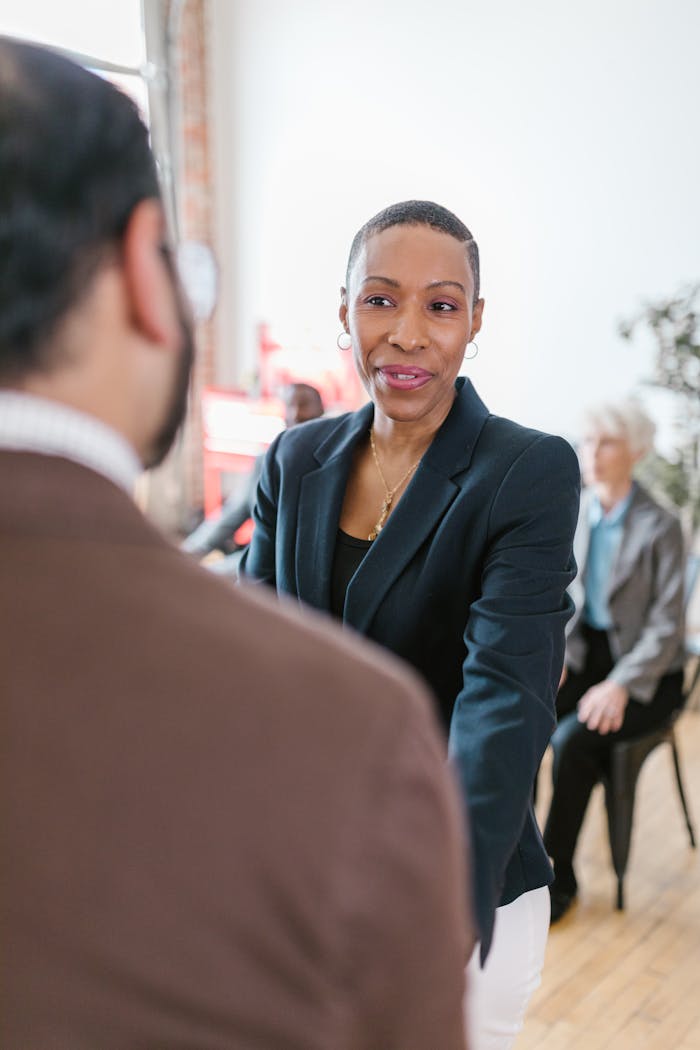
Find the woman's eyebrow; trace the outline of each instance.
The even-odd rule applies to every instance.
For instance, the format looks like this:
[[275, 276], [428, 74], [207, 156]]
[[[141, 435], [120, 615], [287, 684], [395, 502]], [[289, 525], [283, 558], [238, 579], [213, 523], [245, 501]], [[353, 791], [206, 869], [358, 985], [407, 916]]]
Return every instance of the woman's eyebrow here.
[[425, 287], [430, 288], [434, 288], [448, 286], [455, 287], [462, 291], [462, 293], [466, 295], [466, 290], [460, 282], [448, 280], [442, 281], [436, 281], [432, 282]]
[[387, 277], [376, 275], [369, 275], [361, 282], [364, 284], [373, 281], [381, 282], [395, 288], [400, 287], [400, 283], [393, 279]]
[[[466, 289], [460, 282], [449, 280], [437, 280], [426, 285], [427, 290], [440, 287], [457, 287], [462, 293], [466, 295]], [[370, 282], [379, 282], [395, 288], [400, 288], [400, 282], [384, 276], [376, 275], [369, 275], [361, 282], [363, 285]]]

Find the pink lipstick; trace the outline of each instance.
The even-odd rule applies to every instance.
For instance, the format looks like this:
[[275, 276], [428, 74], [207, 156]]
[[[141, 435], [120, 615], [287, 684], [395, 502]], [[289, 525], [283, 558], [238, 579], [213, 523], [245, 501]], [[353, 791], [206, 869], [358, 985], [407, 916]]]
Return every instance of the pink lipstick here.
[[400, 390], [413, 390], [422, 387], [432, 378], [432, 373], [418, 367], [401, 364], [390, 364], [380, 367], [378, 371], [384, 381], [390, 388]]

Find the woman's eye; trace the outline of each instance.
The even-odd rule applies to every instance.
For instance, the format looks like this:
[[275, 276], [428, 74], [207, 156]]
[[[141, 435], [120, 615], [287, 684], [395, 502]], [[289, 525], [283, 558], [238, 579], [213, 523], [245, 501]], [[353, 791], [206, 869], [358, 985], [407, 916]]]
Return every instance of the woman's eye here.
[[457, 309], [456, 305], [450, 302], [444, 301], [438, 301], [431, 304], [431, 309], [435, 312], [452, 312]]
[[383, 296], [379, 295], [375, 295], [368, 297], [365, 301], [368, 305], [377, 306], [390, 306], [392, 305], [391, 301], [387, 298]]

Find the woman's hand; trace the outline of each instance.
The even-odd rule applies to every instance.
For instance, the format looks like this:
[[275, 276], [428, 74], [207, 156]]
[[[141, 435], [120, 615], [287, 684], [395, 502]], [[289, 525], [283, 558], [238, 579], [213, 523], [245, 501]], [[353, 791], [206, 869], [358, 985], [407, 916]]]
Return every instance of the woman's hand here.
[[589, 730], [596, 730], [602, 735], [619, 730], [623, 724], [625, 710], [629, 699], [627, 690], [622, 686], [610, 680], [606, 680], [592, 687], [583, 695], [578, 704], [578, 720], [586, 725]]

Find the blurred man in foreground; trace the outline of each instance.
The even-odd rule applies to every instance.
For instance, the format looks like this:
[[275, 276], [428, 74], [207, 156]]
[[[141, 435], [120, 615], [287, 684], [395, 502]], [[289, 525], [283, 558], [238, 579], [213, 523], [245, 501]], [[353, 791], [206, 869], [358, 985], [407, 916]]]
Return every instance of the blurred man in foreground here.
[[138, 512], [128, 493], [139, 470], [162, 459], [183, 417], [193, 343], [167, 246], [155, 170], [144, 129], [131, 102], [105, 81], [43, 50], [0, 39], [0, 787], [0, 1044], [4, 1050], [124, 1050], [159, 1047], [456, 1050], [462, 1047], [462, 970], [473, 941], [464, 912], [459, 816], [426, 696], [412, 677], [367, 647], [258, 593], [232, 592], [171, 546]]

